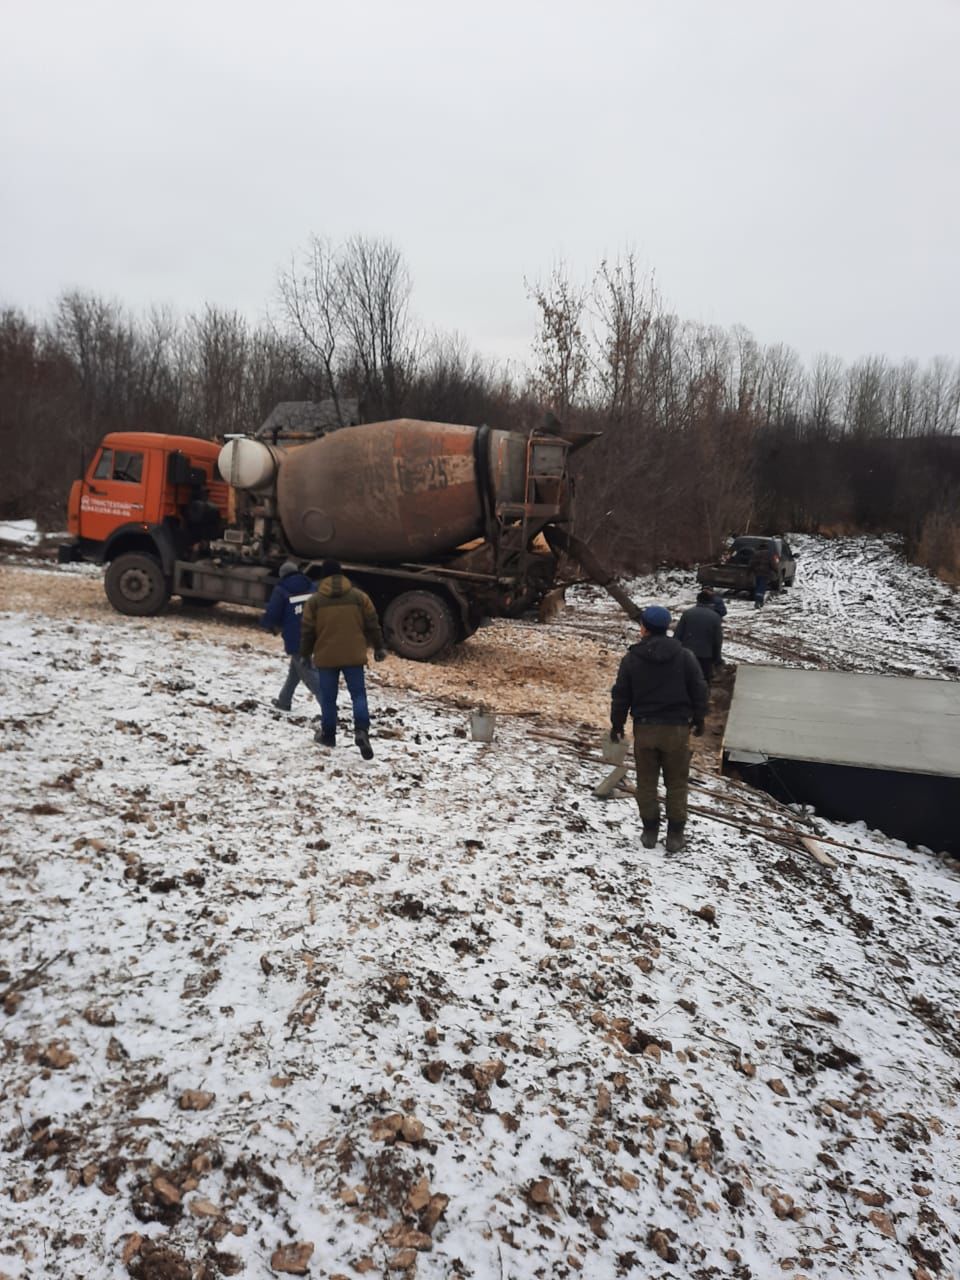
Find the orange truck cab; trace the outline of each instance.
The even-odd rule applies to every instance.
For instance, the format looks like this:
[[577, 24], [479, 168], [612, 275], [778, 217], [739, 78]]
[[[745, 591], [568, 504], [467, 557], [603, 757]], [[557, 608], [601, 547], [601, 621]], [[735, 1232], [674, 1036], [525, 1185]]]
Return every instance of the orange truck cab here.
[[[119, 432], [106, 435], [82, 478], [72, 484], [68, 506], [68, 531], [71, 537], [59, 550], [59, 561], [87, 560], [108, 565], [104, 586], [111, 603], [123, 613], [154, 614], [169, 598], [177, 561], [192, 558], [208, 542], [219, 537], [230, 516], [231, 491], [218, 475], [216, 464], [221, 445], [198, 438], [141, 432]], [[187, 588], [181, 594], [198, 596]]]

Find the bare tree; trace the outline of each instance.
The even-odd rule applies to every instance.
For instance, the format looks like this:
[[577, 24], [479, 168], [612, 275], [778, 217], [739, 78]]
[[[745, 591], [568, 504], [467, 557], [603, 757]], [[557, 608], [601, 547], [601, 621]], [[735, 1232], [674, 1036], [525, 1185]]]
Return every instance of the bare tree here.
[[924, 434], [947, 434], [955, 432], [958, 427], [958, 408], [960, 404], [960, 370], [954, 368], [946, 357], [941, 355], [934, 358], [926, 368], [921, 378], [922, 406], [921, 410], [922, 430]]
[[817, 356], [807, 384], [806, 416], [811, 429], [816, 435], [831, 435], [839, 421], [840, 396], [843, 382], [843, 365], [839, 358], [822, 353]]
[[844, 423], [846, 430], [854, 436], [883, 436], [889, 434], [889, 422], [885, 409], [884, 383], [887, 373], [887, 363], [883, 356], [870, 356], [855, 362], [847, 371]]
[[566, 422], [579, 402], [586, 383], [589, 365], [583, 325], [587, 296], [586, 288], [572, 286], [561, 263], [553, 268], [547, 284], [527, 285], [527, 291], [539, 310], [539, 324], [534, 343], [535, 365], [535, 386], [562, 422]]
[[227, 311], [208, 305], [201, 314], [190, 317], [188, 327], [193, 345], [193, 413], [196, 424], [205, 435], [219, 435], [246, 430], [250, 427], [244, 402], [244, 391], [249, 339], [246, 321], [239, 313]]
[[378, 407], [387, 417], [399, 414], [409, 381], [418, 363], [420, 339], [410, 324], [409, 307], [412, 285], [408, 270], [398, 249], [387, 241], [356, 236], [347, 241], [340, 253], [338, 275], [344, 327], [349, 339], [351, 360], [361, 375], [361, 391], [364, 399]]
[[795, 424], [799, 421], [804, 382], [804, 370], [798, 355], [794, 349], [783, 344], [775, 344], [764, 348], [760, 389], [760, 403], [766, 420], [774, 426], [783, 426], [789, 421]]
[[634, 255], [630, 254], [624, 259], [613, 264], [603, 261], [593, 283], [592, 299], [599, 330], [596, 336], [596, 353], [593, 360], [601, 403], [606, 414], [612, 421], [632, 420], [640, 395], [644, 347], [656, 309], [656, 298], [652, 287], [639, 276]]
[[736, 380], [736, 396], [735, 401], [738, 413], [752, 413], [758, 404], [762, 374], [762, 353], [756, 340], [743, 325], [738, 325], [733, 327], [733, 338], [736, 348], [735, 376]]
[[343, 423], [340, 401], [339, 375], [347, 329], [343, 271], [338, 253], [326, 239], [312, 235], [299, 263], [293, 258], [288, 269], [279, 275], [278, 290], [285, 331], [301, 352], [301, 366], [306, 373], [315, 368], [319, 373], [315, 379], [320, 396], [326, 395], [334, 401], [339, 421]]

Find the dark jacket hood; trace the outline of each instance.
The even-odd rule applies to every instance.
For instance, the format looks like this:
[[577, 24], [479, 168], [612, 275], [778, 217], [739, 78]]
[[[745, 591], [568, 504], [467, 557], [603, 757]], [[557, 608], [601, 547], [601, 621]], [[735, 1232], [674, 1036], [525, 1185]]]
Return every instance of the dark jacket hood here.
[[665, 635], [652, 635], [645, 638], [630, 648], [640, 660], [656, 664], [663, 664], [674, 660], [678, 651], [682, 648], [678, 641]]
[[628, 713], [632, 713], [635, 724], [687, 724], [704, 719], [707, 707], [708, 689], [697, 659], [675, 639], [661, 634], [647, 637], [630, 647], [621, 662], [616, 681], [611, 692], [611, 725], [619, 730], [623, 727]]

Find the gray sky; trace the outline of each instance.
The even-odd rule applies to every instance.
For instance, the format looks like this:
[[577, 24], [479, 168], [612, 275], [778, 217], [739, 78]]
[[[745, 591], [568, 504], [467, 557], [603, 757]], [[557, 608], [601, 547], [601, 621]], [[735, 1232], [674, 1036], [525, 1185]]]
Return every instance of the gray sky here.
[[582, 0], [472, 0], [281, 0], [261, 1], [5, 0], [0, 6], [0, 300], [43, 315], [63, 287], [84, 287], [139, 307], [163, 301], [183, 312], [209, 301], [262, 318], [280, 268], [312, 231], [338, 238], [357, 232], [388, 237], [404, 251], [415, 281], [414, 310], [425, 325], [458, 330], [483, 354], [527, 358], [535, 319], [523, 286], [562, 257], [574, 278], [587, 279], [601, 258], [632, 248], [671, 308], [689, 319], [748, 326], [762, 342], [785, 341], [810, 355], [960, 356], [960, 0]]

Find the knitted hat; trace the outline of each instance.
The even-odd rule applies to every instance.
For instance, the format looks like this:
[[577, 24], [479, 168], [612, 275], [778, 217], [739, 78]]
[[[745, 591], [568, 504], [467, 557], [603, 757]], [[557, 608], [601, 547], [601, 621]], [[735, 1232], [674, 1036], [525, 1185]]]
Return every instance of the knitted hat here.
[[342, 566], [339, 561], [330, 559], [322, 562], [318, 574], [318, 578], [322, 579], [342, 574]]
[[281, 566], [279, 570], [279, 576], [281, 579], [285, 577], [299, 572], [299, 565], [295, 562], [291, 560], [286, 560]]
[[671, 622], [671, 615], [665, 607], [655, 605], [644, 608], [640, 614], [640, 621], [647, 630], [653, 632], [665, 633]]

